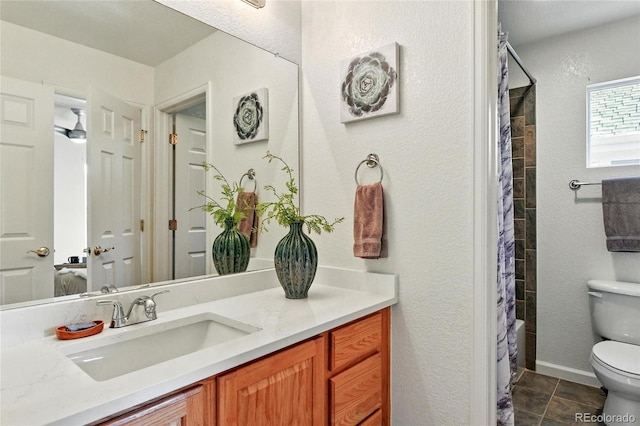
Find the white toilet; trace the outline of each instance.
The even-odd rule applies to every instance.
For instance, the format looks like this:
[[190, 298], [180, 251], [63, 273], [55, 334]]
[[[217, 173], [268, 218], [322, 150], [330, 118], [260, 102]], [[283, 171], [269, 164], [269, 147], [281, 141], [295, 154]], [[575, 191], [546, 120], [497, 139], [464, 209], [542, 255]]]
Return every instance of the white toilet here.
[[603, 412], [603, 420], [607, 425], [626, 424], [640, 424], [640, 283], [631, 283], [593, 280], [588, 282], [592, 326], [595, 333], [607, 339], [594, 345], [591, 354], [591, 365], [596, 376], [608, 392]]

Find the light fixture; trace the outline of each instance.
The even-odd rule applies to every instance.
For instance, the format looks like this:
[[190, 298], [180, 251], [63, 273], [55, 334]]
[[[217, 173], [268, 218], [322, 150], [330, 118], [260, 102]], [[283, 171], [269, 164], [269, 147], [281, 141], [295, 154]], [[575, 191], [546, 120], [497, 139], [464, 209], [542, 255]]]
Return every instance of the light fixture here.
[[241, 0], [244, 2], [256, 8], [261, 8], [265, 6], [266, 0]]
[[68, 138], [73, 142], [78, 143], [86, 143], [86, 132], [81, 123], [80, 118], [86, 114], [84, 110], [77, 108], [71, 108], [72, 112], [77, 115], [77, 123], [73, 129], [67, 129], [58, 125], [54, 125], [54, 130], [59, 133], [62, 134]]

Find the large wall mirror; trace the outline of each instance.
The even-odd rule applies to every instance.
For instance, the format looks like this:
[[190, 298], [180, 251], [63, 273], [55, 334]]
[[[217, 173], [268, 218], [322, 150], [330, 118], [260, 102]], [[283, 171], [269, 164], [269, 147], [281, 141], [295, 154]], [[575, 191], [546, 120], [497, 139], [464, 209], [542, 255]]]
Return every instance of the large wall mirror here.
[[[281, 156], [299, 173], [298, 132], [298, 65], [236, 38], [152, 0], [113, 0], [109, 1], [21, 1], [0, 3], [1, 82], [0, 134], [0, 304], [8, 308], [78, 297], [78, 293], [107, 291], [147, 283], [215, 274], [211, 258], [211, 243], [220, 230], [198, 206], [204, 203], [196, 191], [204, 189], [213, 197], [219, 196], [219, 184], [200, 166], [203, 161], [216, 165], [229, 181], [242, 182], [246, 190], [257, 192], [259, 201], [268, 194], [260, 190], [267, 184], [284, 186], [286, 175], [262, 158], [268, 150]], [[268, 139], [235, 144], [233, 118], [239, 97], [264, 88], [268, 94]], [[273, 250], [283, 232], [260, 233], [248, 269], [252, 270], [271, 266]], [[251, 168], [255, 173], [255, 179], [242, 178]], [[178, 134], [177, 143], [170, 143], [170, 134]]]

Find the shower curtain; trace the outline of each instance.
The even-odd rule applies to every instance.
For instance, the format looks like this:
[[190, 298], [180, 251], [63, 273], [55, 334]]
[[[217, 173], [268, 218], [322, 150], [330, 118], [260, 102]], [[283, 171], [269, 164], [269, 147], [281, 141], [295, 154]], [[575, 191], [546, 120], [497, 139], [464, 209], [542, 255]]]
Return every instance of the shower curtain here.
[[511, 388], [516, 377], [517, 367], [517, 355], [515, 321], [515, 247], [513, 211], [513, 186], [510, 115], [506, 39], [506, 34], [500, 33], [498, 44], [498, 100], [499, 144], [497, 213], [498, 238], [497, 257], [497, 425], [514, 425], [514, 415]]

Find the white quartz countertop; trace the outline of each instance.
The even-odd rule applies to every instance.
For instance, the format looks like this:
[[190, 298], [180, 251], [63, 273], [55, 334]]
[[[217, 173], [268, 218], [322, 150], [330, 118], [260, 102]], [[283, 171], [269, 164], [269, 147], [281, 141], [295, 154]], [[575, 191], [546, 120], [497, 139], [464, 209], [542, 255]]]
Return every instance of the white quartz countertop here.
[[[245, 363], [396, 303], [397, 299], [397, 277], [393, 275], [377, 274], [333, 268], [320, 268], [306, 300], [286, 300], [282, 289], [273, 282], [274, 270], [269, 270], [247, 275], [248, 279], [268, 281], [261, 284], [261, 289], [247, 285], [243, 293], [164, 310], [161, 295], [157, 300], [159, 308], [157, 320], [118, 329], [109, 329], [107, 324], [101, 334], [80, 339], [63, 341], [46, 331], [26, 340], [14, 339], [11, 345], [2, 344], [1, 359], [0, 425], [7, 426], [54, 424], [75, 425], [87, 424]], [[255, 326], [260, 330], [242, 337], [108, 380], [96, 381], [72, 362], [63, 352], [65, 346], [126, 333], [137, 327], [147, 327], [202, 313], [212, 313]], [[39, 312], [36, 306], [27, 312], [32, 315]], [[9, 322], [17, 322], [15, 311]], [[226, 283], [219, 278], [217, 288]], [[45, 305], [40, 311], [45, 315], [48, 309]], [[3, 325], [2, 333], [7, 333], [7, 328]], [[185, 289], [191, 284], [183, 283]]]

